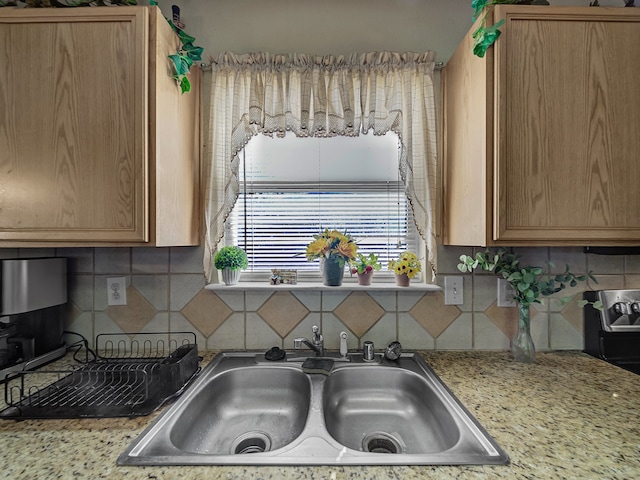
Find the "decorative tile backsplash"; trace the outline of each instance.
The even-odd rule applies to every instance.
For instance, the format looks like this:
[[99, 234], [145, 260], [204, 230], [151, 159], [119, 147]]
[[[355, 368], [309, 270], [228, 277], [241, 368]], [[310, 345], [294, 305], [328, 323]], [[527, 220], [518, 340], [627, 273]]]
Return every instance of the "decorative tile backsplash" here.
[[[472, 349], [507, 350], [517, 322], [516, 307], [497, 307], [497, 276], [485, 273], [464, 274], [463, 305], [445, 305], [443, 292], [393, 291], [350, 291], [337, 288], [331, 291], [301, 291], [279, 290], [225, 292], [205, 290], [205, 281], [202, 271], [202, 249], [198, 247], [168, 248], [80, 248], [58, 249], [0, 249], [0, 258], [47, 256], [65, 256], [69, 258], [69, 303], [66, 312], [66, 330], [82, 334], [92, 345], [98, 333], [125, 332], [137, 338], [147, 332], [169, 332], [194, 331], [202, 349], [267, 349], [273, 346], [290, 349], [296, 336], [311, 336], [311, 325], [320, 324], [327, 348], [338, 349], [340, 331], [347, 331], [349, 349], [360, 349], [365, 340], [373, 341], [377, 348], [382, 348], [392, 341], [399, 340], [405, 349]], [[524, 263], [542, 265], [551, 260], [560, 273], [567, 263], [576, 274], [592, 270], [599, 283], [566, 290], [556, 298], [547, 299], [532, 310], [532, 332], [537, 350], [582, 349], [582, 312], [577, 302], [583, 289], [640, 288], [640, 256], [606, 256], [583, 253], [583, 248], [518, 248]], [[471, 248], [440, 247], [437, 284], [443, 285], [445, 275], [460, 275], [456, 267], [459, 255], [471, 253]], [[127, 306], [107, 306], [106, 279], [113, 276], [125, 276], [127, 283]], [[574, 296], [569, 303], [562, 303], [561, 296]]]

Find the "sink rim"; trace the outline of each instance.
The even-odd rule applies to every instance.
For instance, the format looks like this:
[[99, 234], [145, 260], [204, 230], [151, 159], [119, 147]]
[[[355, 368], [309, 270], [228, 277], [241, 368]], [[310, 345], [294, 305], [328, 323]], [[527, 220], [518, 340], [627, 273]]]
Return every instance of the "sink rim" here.
[[399, 453], [393, 454], [365, 452], [344, 446], [332, 437], [325, 424], [322, 404], [324, 384], [328, 376], [321, 374], [307, 374], [311, 387], [311, 397], [307, 418], [301, 434], [287, 445], [270, 451], [245, 455], [228, 455], [193, 453], [182, 451], [166, 441], [171, 431], [171, 424], [202, 387], [222, 372], [249, 367], [262, 369], [266, 365], [274, 367], [301, 371], [302, 362], [281, 361], [265, 362], [262, 352], [247, 351], [239, 352], [219, 352], [210, 363], [204, 367], [198, 377], [184, 393], [145, 428], [117, 459], [117, 465], [501, 465], [508, 464], [510, 460], [507, 454], [464, 406], [435, 373], [419, 353], [413, 352], [403, 352], [399, 362], [391, 362], [378, 355], [376, 363], [360, 362], [356, 353], [351, 355], [352, 362], [335, 362], [332, 373], [345, 369], [396, 368], [411, 372], [419, 377], [429, 385], [455, 416], [471, 434], [474, 450], [469, 450], [469, 435], [463, 436], [452, 447], [442, 451], [427, 453]]

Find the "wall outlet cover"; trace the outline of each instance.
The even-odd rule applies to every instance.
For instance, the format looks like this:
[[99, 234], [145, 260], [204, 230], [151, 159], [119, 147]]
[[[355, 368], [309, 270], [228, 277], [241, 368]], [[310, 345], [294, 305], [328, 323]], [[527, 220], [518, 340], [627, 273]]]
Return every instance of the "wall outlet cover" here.
[[115, 277], [113, 278], [107, 278], [107, 293], [108, 305], [127, 305], [126, 292], [126, 277]]
[[497, 278], [497, 307], [515, 307], [518, 305], [514, 299], [514, 291], [510, 284], [506, 280], [502, 278]]
[[458, 305], [463, 304], [463, 276], [446, 276], [444, 280], [445, 305]]

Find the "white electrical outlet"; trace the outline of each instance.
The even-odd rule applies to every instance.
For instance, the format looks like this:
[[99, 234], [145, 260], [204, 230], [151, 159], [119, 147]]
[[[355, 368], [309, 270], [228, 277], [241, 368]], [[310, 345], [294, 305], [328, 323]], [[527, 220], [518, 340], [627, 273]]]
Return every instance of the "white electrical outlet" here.
[[107, 278], [107, 289], [108, 305], [127, 305], [126, 292], [126, 281], [125, 277], [115, 277], [113, 278]]
[[506, 280], [502, 278], [497, 278], [497, 307], [517, 307], [516, 303], [514, 299], [514, 291], [510, 284]]
[[463, 276], [446, 276], [444, 280], [445, 292], [445, 305], [458, 305], [463, 304]]

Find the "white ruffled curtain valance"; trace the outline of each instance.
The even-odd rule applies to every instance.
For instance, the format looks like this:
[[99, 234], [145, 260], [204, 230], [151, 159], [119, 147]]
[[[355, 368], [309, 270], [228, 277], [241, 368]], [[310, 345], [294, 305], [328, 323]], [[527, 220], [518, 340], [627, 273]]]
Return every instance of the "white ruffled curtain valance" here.
[[436, 118], [433, 74], [436, 56], [431, 51], [424, 53], [377, 52], [345, 56], [255, 53], [245, 54], [223, 53], [216, 59], [212, 59], [212, 76], [208, 140], [205, 155], [205, 219], [206, 225], [204, 267], [207, 280], [211, 282], [214, 276], [213, 256], [224, 234], [224, 223], [238, 197], [239, 189], [238, 175], [239, 163], [238, 154], [253, 135], [262, 134], [284, 136], [288, 130], [299, 136], [354, 136], [371, 131], [378, 136], [393, 130], [400, 138], [400, 175], [413, 211], [416, 226], [425, 243], [432, 268], [435, 264], [436, 147]]

